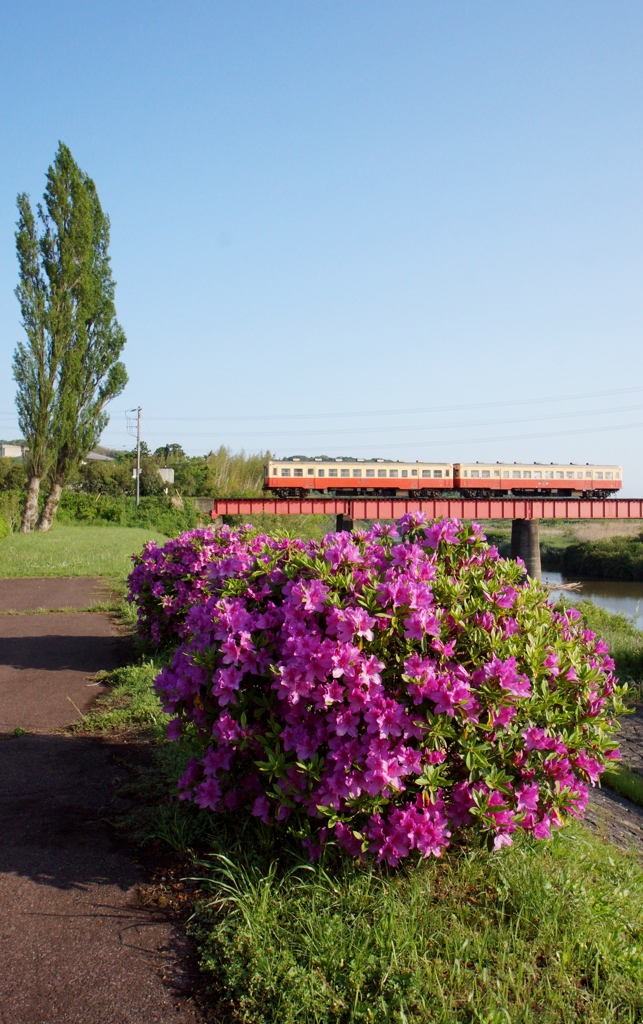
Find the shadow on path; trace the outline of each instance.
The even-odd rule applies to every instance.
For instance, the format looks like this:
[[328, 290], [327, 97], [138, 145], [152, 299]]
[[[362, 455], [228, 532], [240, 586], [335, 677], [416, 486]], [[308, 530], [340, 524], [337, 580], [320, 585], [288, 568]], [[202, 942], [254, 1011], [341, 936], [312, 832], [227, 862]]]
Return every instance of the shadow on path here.
[[129, 653], [127, 640], [118, 634], [112, 619], [104, 613], [53, 613], [0, 617], [0, 733], [22, 728], [28, 731], [48, 731], [66, 726], [79, 719], [102, 689], [89, 677], [101, 670], [111, 671], [126, 661]]
[[188, 941], [157, 907], [143, 907], [138, 893], [144, 874], [114, 832], [108, 820], [128, 807], [118, 793], [128, 776], [127, 762], [142, 754], [140, 745], [93, 738], [41, 735], [0, 739], [0, 836], [0, 905], [3, 909], [0, 930], [0, 1021], [4, 1024], [153, 1024], [169, 1021], [190, 1024], [203, 1020], [191, 998], [186, 998], [191, 972]]

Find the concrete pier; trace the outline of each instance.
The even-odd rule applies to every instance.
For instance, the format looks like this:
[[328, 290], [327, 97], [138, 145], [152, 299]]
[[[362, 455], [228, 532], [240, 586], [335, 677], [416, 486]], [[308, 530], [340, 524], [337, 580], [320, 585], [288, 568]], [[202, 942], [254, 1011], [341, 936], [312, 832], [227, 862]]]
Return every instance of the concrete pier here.
[[343, 514], [336, 514], [336, 521], [335, 532], [352, 532], [353, 528], [353, 520], [349, 515]]
[[514, 519], [512, 523], [511, 546], [511, 558], [520, 557], [525, 563], [528, 575], [535, 580], [541, 580], [541, 561], [539, 535], [539, 519]]

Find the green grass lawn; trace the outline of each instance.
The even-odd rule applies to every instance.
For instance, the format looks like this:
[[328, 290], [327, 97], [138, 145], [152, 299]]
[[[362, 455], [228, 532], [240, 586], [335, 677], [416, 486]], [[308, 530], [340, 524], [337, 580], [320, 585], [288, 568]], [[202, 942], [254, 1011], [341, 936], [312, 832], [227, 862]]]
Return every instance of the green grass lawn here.
[[131, 556], [133, 552], [139, 552], [145, 542], [152, 539], [163, 542], [166, 538], [160, 533], [151, 528], [72, 526], [55, 525], [50, 533], [14, 534], [0, 541], [0, 578], [72, 576], [106, 576], [124, 579], [131, 568]]

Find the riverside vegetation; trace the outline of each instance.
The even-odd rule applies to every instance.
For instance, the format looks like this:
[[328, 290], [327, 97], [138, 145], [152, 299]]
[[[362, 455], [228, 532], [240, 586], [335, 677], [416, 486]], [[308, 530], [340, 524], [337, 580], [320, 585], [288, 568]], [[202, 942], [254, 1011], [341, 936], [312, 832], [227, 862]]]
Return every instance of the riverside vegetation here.
[[[176, 780], [199, 749], [198, 735], [188, 728], [179, 744], [165, 741], [165, 717], [152, 686], [179, 637], [151, 655], [143, 648], [140, 663], [112, 674], [112, 692], [101, 699], [92, 717], [77, 728], [147, 730], [153, 763], [141, 773], [136, 788], [140, 803], [126, 825], [138, 841], [163, 841], [184, 858], [184, 873], [198, 878], [189, 926], [219, 1020], [273, 1024], [280, 1022], [472, 1022], [634, 1022], [643, 1019], [643, 874], [639, 863], [593, 837], [581, 824], [569, 823], [542, 843], [520, 827], [513, 833], [514, 845], [490, 854], [475, 828], [468, 828], [443, 856], [396, 868], [361, 863], [327, 844], [316, 862], [302, 858], [297, 834], [277, 839], [272, 825], [238, 815], [222, 815], [174, 798]], [[638, 647], [638, 631], [602, 611], [592, 624], [590, 608], [581, 609], [591, 627], [620, 642], [622, 659], [631, 640]], [[171, 587], [178, 613], [183, 608], [177, 572]]]

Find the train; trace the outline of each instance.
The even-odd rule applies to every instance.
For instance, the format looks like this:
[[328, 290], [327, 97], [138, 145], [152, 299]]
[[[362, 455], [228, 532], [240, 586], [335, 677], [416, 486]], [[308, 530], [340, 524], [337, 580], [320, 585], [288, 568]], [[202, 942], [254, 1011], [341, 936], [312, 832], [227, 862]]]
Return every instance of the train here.
[[406, 462], [381, 459], [341, 458], [292, 456], [281, 460], [269, 459], [264, 466], [264, 490], [278, 498], [341, 497], [371, 496], [376, 497], [416, 497], [420, 498], [461, 497], [484, 499], [497, 496], [606, 498], [614, 495], [622, 486], [622, 467], [613, 465], [520, 463], [440, 462]]

